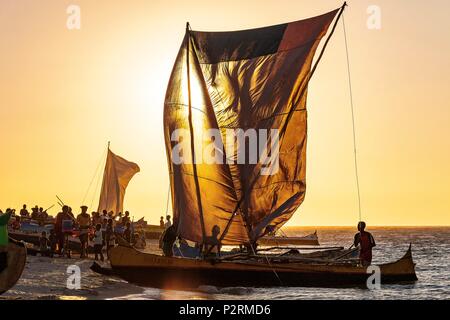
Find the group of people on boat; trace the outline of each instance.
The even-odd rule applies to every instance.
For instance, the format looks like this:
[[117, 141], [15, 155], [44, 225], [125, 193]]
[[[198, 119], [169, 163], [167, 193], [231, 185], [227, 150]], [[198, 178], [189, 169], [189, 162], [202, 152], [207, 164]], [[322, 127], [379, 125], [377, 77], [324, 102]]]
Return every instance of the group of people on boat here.
[[[48, 209], [44, 210], [44, 208], [42, 207], [36, 206], [32, 208], [31, 209], [31, 213], [29, 212], [26, 204], [24, 204], [18, 215], [24, 219], [29, 219], [40, 222], [44, 223], [50, 217], [48, 213], [47, 214]], [[16, 214], [16, 210], [14, 209], [10, 209], [8, 208], [5, 213], [9, 213], [13, 216], [17, 215]], [[0, 213], [2, 213], [1, 209]]]
[[55, 217], [49, 216], [45, 210], [40, 210], [37, 206], [33, 209], [31, 214], [28, 213], [27, 206], [23, 205], [19, 215], [16, 215], [14, 209], [7, 209], [6, 211], [12, 218], [9, 224], [9, 228], [13, 231], [21, 231], [23, 227], [31, 222], [36, 223], [41, 226], [50, 226], [49, 229], [41, 232], [39, 240], [39, 250], [42, 255], [53, 257], [54, 254], [70, 256], [70, 249], [68, 249], [69, 239], [72, 237], [78, 237], [81, 245], [80, 258], [87, 258], [89, 253], [89, 243], [93, 244], [93, 249], [96, 259], [104, 260], [103, 251], [107, 252], [110, 247], [116, 245], [116, 237], [121, 236], [123, 240], [134, 246], [142, 248], [145, 247], [145, 235], [134, 231], [133, 225], [128, 210], [124, 214], [120, 213], [116, 215], [112, 212], [108, 212], [104, 210], [100, 213], [95, 211], [89, 214], [87, 206], [80, 206], [81, 212], [76, 216], [74, 215], [71, 207], [63, 205], [60, 212]]

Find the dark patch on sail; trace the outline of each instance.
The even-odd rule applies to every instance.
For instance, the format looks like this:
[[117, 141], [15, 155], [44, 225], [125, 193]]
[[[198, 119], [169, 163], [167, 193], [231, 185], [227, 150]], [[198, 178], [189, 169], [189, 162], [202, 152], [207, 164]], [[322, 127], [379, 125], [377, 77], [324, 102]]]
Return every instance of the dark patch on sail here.
[[255, 58], [261, 56], [276, 53], [282, 40], [288, 24], [282, 24], [280, 25], [256, 29], [231, 32], [202, 32], [194, 31], [191, 33], [193, 37], [200, 63], [214, 64], [225, 61], [235, 61]]

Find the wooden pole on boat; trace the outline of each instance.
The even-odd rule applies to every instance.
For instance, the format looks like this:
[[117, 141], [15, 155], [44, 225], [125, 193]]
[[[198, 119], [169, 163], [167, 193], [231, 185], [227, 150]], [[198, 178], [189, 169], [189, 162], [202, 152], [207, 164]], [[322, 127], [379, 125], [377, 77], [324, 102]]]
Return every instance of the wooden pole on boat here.
[[45, 212], [53, 208], [55, 206], [53, 203], [53, 205], [43, 211]]
[[351, 250], [351, 251], [348, 252], [334, 259], [333, 260], [333, 261], [337, 261], [357, 251], [359, 249], [357, 248], [353, 249], [352, 251], [351, 249], [353, 246], [348, 250]]
[[[110, 148], [111, 142], [109, 141], [108, 140], [107, 147], [107, 155], [106, 162], [107, 164]], [[110, 203], [109, 202], [109, 188], [105, 188], [106, 192], [106, 204]], [[102, 192], [103, 188], [103, 185], [105, 182], [103, 179], [102, 184], [102, 188], [100, 192]], [[98, 208], [98, 211], [103, 210], [102, 208]], [[105, 167], [106, 169], [106, 165], [105, 163]], [[104, 177], [102, 178], [104, 179]]]
[[56, 195], [56, 197], [58, 200], [59, 205], [62, 207], [65, 205], [63, 201], [57, 196], [59, 195]]
[[192, 158], [193, 176], [194, 179], [197, 197], [197, 204], [199, 212], [201, 228], [202, 232], [202, 244], [204, 244], [206, 234], [201, 196], [196, 163], [195, 144], [194, 135], [193, 120], [192, 101], [191, 88], [190, 65], [190, 29], [190, 25], [188, 21], [186, 24], [186, 58], [188, 95], [189, 114], [188, 119], [190, 132], [191, 154]]

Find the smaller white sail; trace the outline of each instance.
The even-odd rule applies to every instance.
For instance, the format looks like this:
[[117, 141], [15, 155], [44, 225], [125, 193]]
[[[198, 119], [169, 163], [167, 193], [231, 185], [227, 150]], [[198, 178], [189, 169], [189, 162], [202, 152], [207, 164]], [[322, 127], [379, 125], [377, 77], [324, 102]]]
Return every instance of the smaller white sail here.
[[102, 186], [99, 203], [98, 212], [105, 210], [108, 212], [112, 211], [116, 215], [123, 211], [123, 203], [126, 189], [133, 176], [141, 170], [138, 165], [132, 162], [130, 162], [118, 156], [108, 149], [108, 153], [104, 173]]

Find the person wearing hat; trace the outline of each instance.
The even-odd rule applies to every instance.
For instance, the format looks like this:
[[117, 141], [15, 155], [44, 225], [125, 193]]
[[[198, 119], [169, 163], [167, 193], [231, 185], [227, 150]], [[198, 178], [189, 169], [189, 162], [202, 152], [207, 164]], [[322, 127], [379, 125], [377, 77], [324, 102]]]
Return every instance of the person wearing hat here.
[[91, 218], [89, 214], [87, 213], [88, 207], [86, 206], [82, 206], [80, 207], [82, 211], [77, 217], [77, 221], [80, 231], [79, 240], [80, 238], [81, 245], [81, 249], [80, 258], [84, 258], [88, 256], [88, 252], [87, 248], [88, 246], [88, 242], [89, 228], [91, 224]]
[[36, 207], [32, 208], [31, 219], [37, 221], [39, 217], [39, 208], [38, 206], [34, 206]]

